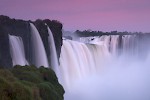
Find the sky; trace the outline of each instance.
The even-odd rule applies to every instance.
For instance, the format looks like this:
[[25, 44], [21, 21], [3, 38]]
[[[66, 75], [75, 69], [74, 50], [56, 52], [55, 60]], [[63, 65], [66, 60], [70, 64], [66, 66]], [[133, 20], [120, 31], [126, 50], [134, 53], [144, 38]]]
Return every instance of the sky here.
[[48, 18], [46, 19], [56, 20], [60, 21], [63, 25], [63, 29], [66, 30], [70, 31], [81, 30], [87, 30], [89, 29], [98, 31], [115, 31], [115, 30], [119, 31], [140, 32], [150, 32], [150, 0], [0, 0], [0, 15], [6, 15], [12, 18], [28, 20], [43, 19]]

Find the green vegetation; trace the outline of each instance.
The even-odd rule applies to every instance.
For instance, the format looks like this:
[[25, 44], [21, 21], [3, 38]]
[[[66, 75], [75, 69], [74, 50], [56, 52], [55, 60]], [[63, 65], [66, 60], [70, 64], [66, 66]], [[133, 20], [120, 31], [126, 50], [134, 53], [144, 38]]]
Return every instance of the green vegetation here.
[[[90, 30], [79, 31], [81, 30], [76, 30], [74, 33], [79, 36], [82, 37], [96, 36], [109, 35], [140, 35], [144, 33], [140, 32], [126, 32], [128, 31], [121, 32], [115, 31], [107, 32], [97, 31], [93, 31], [89, 29]], [[146, 33], [146, 34], [150, 34], [150, 33]]]
[[17, 65], [11, 69], [0, 69], [0, 100], [63, 100], [64, 89], [63, 88], [59, 83], [57, 78], [53, 70], [46, 68], [43, 67], [37, 68], [34, 66], [21, 66]]

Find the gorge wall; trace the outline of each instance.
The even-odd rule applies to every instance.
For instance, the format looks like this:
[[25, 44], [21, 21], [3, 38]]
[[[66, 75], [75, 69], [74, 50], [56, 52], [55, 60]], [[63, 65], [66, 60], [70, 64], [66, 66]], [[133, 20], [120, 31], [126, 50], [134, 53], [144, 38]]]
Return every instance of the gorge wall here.
[[33, 23], [36, 27], [39, 32], [41, 38], [43, 42], [45, 49], [48, 60], [50, 60], [50, 56], [48, 40], [48, 33], [47, 26], [45, 25], [46, 23], [51, 30], [54, 38], [54, 39], [56, 47], [57, 55], [59, 57], [61, 49], [62, 43], [62, 25], [59, 21], [46, 19], [44, 20], [37, 19], [36, 21], [27, 21], [15, 19], [12, 19], [6, 16], [1, 15], [0, 18], [0, 65], [8, 68], [13, 66], [12, 62], [11, 53], [10, 55], [9, 39], [8, 35], [12, 35], [21, 37], [24, 44], [25, 52], [25, 56], [29, 63], [32, 64], [31, 53], [31, 38], [31, 32], [30, 23]]

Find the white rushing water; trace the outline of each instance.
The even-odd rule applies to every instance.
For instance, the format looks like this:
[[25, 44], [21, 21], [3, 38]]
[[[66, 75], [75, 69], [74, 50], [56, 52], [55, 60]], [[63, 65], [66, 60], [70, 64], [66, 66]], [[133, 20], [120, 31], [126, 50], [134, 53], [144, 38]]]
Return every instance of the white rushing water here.
[[28, 63], [25, 57], [24, 47], [23, 43], [22, 38], [17, 36], [9, 35], [9, 39], [10, 49], [10, 53], [12, 58], [13, 66], [16, 65], [28, 65]]
[[35, 26], [31, 23], [30, 22], [31, 32], [31, 39], [32, 43], [31, 41], [32, 45], [32, 49], [31, 47], [32, 51], [32, 63], [38, 67], [42, 66], [49, 67], [49, 66], [46, 53], [42, 40], [38, 31]]
[[141, 41], [141, 40], [137, 41], [136, 36], [128, 36], [128, 35], [123, 37], [122, 49], [122, 53], [119, 55], [117, 55], [118, 50], [119, 46], [119, 37], [117, 36], [107, 36], [97, 37], [96, 39], [92, 39], [92, 40], [85, 43], [78, 42], [69, 40], [63, 40], [63, 44], [60, 57], [60, 67], [62, 79], [62, 83], [64, 87], [66, 92], [65, 95], [65, 100], [150, 100], [150, 66], [149, 68], [150, 62], [150, 54], [148, 51], [147, 53], [144, 60], [141, 56], [137, 56], [142, 54], [146, 51], [138, 51], [141, 50], [141, 46], [137, 43]]
[[60, 64], [61, 72], [66, 86], [69, 87], [71, 86], [74, 79], [79, 79], [87, 75], [87, 74], [91, 74], [91, 73], [96, 71], [104, 64], [105, 64], [107, 59], [109, 59], [110, 55], [106, 47], [102, 45], [90, 44], [86, 44], [73, 41], [68, 40], [64, 40], [63, 43], [61, 55], [60, 60]]
[[59, 73], [59, 68], [57, 67], [59, 67], [57, 55], [56, 50], [55, 43], [52, 32], [51, 31], [49, 27], [47, 26], [49, 36], [48, 39], [50, 47], [50, 58], [51, 62], [50, 60], [51, 66], [55, 72], [57, 72], [58, 75]]

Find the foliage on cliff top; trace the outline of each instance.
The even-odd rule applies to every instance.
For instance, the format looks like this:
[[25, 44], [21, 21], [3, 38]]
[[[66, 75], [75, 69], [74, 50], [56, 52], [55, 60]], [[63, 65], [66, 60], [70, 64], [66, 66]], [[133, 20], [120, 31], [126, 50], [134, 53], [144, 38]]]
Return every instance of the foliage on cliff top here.
[[63, 88], [59, 83], [57, 78], [53, 70], [46, 68], [43, 67], [37, 68], [34, 66], [18, 66], [18, 65], [11, 69], [0, 69], [0, 100], [63, 100], [64, 89]]

